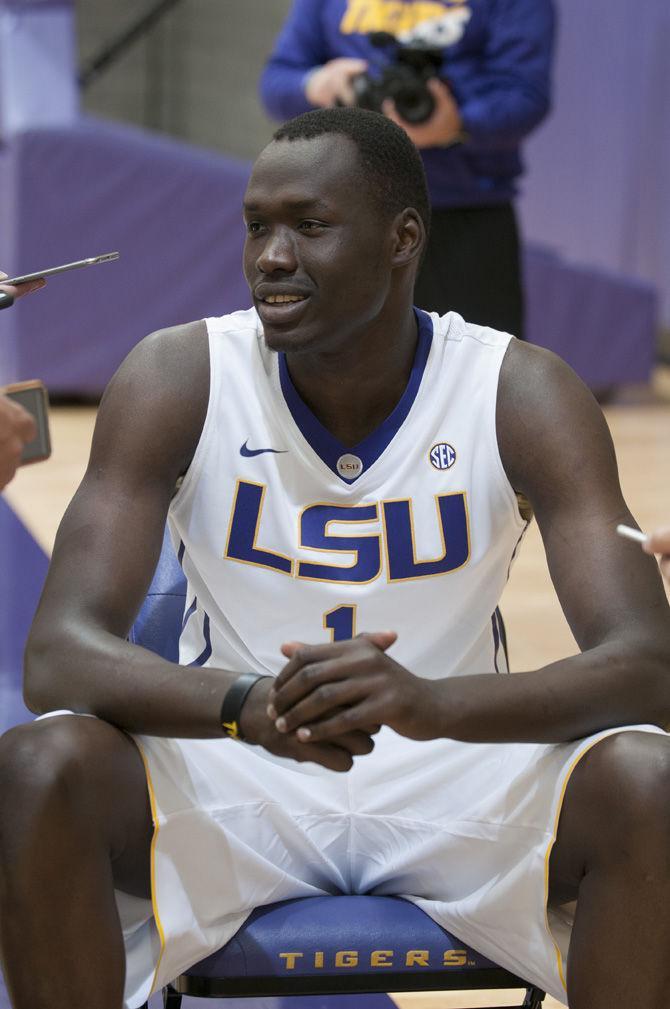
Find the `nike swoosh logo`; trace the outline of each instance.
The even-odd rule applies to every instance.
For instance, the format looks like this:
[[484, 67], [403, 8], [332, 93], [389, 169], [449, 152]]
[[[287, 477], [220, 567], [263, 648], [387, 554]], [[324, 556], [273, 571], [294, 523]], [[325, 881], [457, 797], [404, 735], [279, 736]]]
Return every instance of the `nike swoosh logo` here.
[[247, 448], [248, 438], [240, 449], [240, 454], [244, 457], [254, 457], [264, 453], [286, 454], [287, 450], [278, 450], [271, 448], [251, 449]]

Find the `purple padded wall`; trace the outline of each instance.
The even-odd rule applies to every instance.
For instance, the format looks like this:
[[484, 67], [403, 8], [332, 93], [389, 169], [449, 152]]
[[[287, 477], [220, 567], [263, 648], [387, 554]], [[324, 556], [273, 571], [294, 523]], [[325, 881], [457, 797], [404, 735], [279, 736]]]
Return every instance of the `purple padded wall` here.
[[240, 266], [243, 232], [240, 208], [249, 166], [126, 126], [83, 119], [76, 127], [34, 130], [16, 135], [0, 152], [0, 263], [6, 271], [26, 272], [108, 251], [121, 251], [121, 260], [52, 278], [47, 289], [3, 314], [0, 359], [0, 382], [13, 378], [42, 377], [53, 393], [99, 394], [124, 356], [139, 339], [155, 329], [248, 306], [249, 297]]
[[527, 176], [523, 181], [522, 209], [526, 238], [552, 247], [570, 260], [654, 283], [660, 292], [663, 323], [670, 326], [670, 132], [668, 116], [670, 89], [670, 5], [667, 0], [649, 0], [637, 5], [628, 0], [557, 0], [559, 23], [553, 113], [526, 145]]
[[658, 320], [658, 295], [653, 285], [604, 270], [570, 263], [548, 248], [531, 243], [526, 245], [524, 258], [526, 293], [527, 330], [530, 341], [560, 355], [594, 391], [604, 391], [612, 386], [649, 381], [654, 363]]

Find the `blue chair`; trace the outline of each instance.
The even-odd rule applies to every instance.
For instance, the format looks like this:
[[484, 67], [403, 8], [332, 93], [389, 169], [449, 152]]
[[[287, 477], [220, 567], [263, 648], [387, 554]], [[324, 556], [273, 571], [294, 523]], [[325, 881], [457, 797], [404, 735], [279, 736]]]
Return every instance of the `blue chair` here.
[[[396, 896], [344, 895], [292, 899], [256, 909], [237, 933], [225, 946], [185, 972], [163, 990], [164, 1009], [180, 1009], [182, 995], [206, 997], [242, 997], [384, 993], [390, 991], [455, 991], [481, 989], [525, 989], [523, 1009], [541, 1009], [545, 993], [487, 959], [441, 927], [415, 905]], [[178, 661], [178, 645], [184, 608], [185, 579], [166, 532], [160, 560], [143, 607], [130, 634], [130, 640], [152, 650], [172, 661]]]

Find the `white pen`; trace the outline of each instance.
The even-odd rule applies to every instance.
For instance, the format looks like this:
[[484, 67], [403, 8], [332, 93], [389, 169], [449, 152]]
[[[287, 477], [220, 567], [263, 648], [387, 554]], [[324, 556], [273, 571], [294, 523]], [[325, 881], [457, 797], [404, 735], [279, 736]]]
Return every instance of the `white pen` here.
[[648, 537], [645, 533], [639, 530], [623, 524], [618, 524], [615, 531], [621, 536], [642, 544], [647, 541]]

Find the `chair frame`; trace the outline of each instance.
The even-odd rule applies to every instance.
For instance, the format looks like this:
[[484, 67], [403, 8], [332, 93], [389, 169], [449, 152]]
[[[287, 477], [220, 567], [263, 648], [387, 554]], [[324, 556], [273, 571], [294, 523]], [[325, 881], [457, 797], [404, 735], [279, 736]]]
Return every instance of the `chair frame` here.
[[[206, 998], [280, 997], [310, 995], [385, 994], [389, 991], [400, 992], [508, 990], [520, 988], [525, 989], [524, 1000], [516, 1009], [542, 1009], [546, 993], [500, 968], [468, 972], [468, 977], [462, 976], [445, 984], [445, 975], [434, 971], [421, 976], [421, 980], [406, 974], [385, 974], [382, 988], [379, 975], [360, 975], [342, 978], [330, 976], [317, 979], [307, 977], [288, 980], [275, 978], [205, 979], [190, 975], [182, 975], [162, 990], [164, 1009], [181, 1009], [183, 995]], [[501, 1009], [490, 1005], [481, 1009]], [[149, 1009], [146, 1003], [142, 1009]]]

